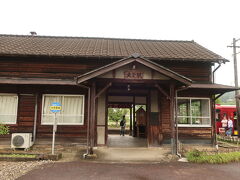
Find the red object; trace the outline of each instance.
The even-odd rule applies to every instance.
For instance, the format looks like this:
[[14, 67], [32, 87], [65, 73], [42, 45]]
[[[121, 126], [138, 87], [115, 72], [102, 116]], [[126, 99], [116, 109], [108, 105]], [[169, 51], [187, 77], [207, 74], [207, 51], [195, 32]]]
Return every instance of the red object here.
[[225, 117], [225, 114], [227, 119], [231, 119], [233, 122], [233, 129], [234, 131], [235, 123], [236, 123], [234, 119], [234, 118], [236, 114], [236, 105], [224, 105], [216, 104], [215, 108], [216, 112], [216, 130], [218, 134], [219, 132], [219, 128], [223, 127], [222, 126], [221, 120]]

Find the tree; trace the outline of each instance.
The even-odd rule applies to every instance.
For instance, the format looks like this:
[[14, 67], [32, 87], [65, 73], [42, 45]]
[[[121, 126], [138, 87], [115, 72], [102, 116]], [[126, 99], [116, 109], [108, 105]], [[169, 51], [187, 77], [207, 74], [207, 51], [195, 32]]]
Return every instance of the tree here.
[[109, 121], [112, 121], [116, 123], [116, 127], [118, 126], [118, 122], [122, 119], [122, 116], [127, 114], [128, 110], [127, 109], [117, 108], [110, 108], [109, 107], [108, 112]]
[[217, 100], [216, 98], [215, 104], [223, 104], [222, 100], [219, 98]]

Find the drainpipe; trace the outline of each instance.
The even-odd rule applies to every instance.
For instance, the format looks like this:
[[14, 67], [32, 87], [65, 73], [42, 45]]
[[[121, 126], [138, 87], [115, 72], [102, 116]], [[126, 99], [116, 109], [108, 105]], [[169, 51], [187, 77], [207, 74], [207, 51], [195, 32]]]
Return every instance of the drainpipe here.
[[36, 94], [35, 97], [35, 106], [34, 121], [33, 136], [33, 142], [35, 142], [36, 138], [36, 133], [37, 121], [38, 107], [38, 94]]
[[178, 118], [177, 104], [178, 92], [181, 91], [185, 90], [189, 88], [189, 86], [185, 86], [181, 87], [175, 91], [175, 118], [176, 132], [176, 140], [175, 144], [176, 142], [175, 148], [176, 146], [176, 154], [180, 159], [181, 157], [181, 155], [178, 151], [178, 120], [177, 116]]
[[84, 155], [85, 158], [89, 153], [89, 141], [90, 133], [89, 135], [90, 131], [90, 121], [89, 123], [90, 117], [90, 100], [91, 100], [90, 96], [91, 92], [91, 88], [87, 86], [79, 84], [76, 85], [87, 89], [88, 89], [88, 110], [87, 123], [87, 127], [88, 125], [87, 130], [87, 151]]

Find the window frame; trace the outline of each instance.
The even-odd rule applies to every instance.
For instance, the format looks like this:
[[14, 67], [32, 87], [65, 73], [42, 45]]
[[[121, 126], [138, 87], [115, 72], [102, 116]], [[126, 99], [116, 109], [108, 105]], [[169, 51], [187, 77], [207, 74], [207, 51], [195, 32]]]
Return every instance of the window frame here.
[[[16, 105], [16, 114], [14, 114], [15, 116], [15, 121], [14, 122], [10, 122], [9, 124], [9, 122], [5, 123], [7, 122], [4, 123], [0, 122], [1, 124], [12, 125], [16, 125], [17, 124], [18, 112], [18, 108], [19, 98], [17, 93], [0, 93], [0, 96], [5, 96], [3, 95], [8, 96], [13, 96], [17, 98]], [[4, 114], [7, 115], [11, 115], [9, 114]], [[2, 114], [0, 114], [0, 115], [4, 115]]]
[[[210, 98], [194, 97], [177, 97], [177, 109], [176, 107], [177, 111], [177, 123], [178, 127], [212, 127], [212, 123], [211, 121], [212, 117], [210, 116], [212, 116], [211, 109], [211, 100]], [[192, 105], [191, 107], [192, 103], [191, 104], [192, 100], [193, 99], [197, 99], [201, 100], [203, 99], [208, 100], [209, 110], [209, 115], [208, 117], [206, 116], [192, 116]], [[188, 116], [179, 116], [178, 113], [178, 100], [180, 99], [185, 99], [190, 100], [190, 115]], [[198, 118], [205, 119], [203, 118], [209, 118], [209, 124], [203, 124], [205, 125], [201, 124], [200, 125], [196, 124], [192, 124], [192, 119], [194, 118]], [[180, 117], [185, 117], [190, 118], [191, 124], [180, 124], [179, 125], [178, 118], [182, 118]]]
[[[52, 115], [54, 116], [53, 112], [52, 114], [43, 114], [44, 108], [44, 104], [45, 96], [58, 96], [62, 97], [66, 96], [69, 97], [74, 96], [83, 97], [83, 101], [82, 110], [83, 114], [81, 115], [83, 119], [82, 122], [83, 123], [59, 123], [58, 121], [57, 125], [69, 125], [67, 126], [72, 125], [84, 125], [84, 121], [85, 109], [85, 95], [79, 94], [42, 94], [42, 106], [41, 119], [41, 125], [53, 125], [53, 123], [45, 123], [42, 121], [43, 119], [43, 115]], [[62, 105], [63, 107], [63, 104]], [[62, 115], [63, 117], [63, 114]]]

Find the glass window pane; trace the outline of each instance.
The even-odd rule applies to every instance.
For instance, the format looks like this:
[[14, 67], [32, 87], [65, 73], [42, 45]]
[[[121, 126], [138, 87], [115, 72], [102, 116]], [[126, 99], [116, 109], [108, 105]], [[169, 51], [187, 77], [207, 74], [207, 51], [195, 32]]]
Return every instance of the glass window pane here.
[[57, 123], [60, 124], [64, 125], [64, 124], [68, 125], [69, 124], [83, 124], [84, 108], [84, 96], [63, 95], [53, 95], [55, 96], [49, 95], [45, 95], [42, 119], [42, 123], [45, 124], [52, 124], [54, 119], [54, 114], [50, 111], [50, 107], [53, 102], [60, 102], [62, 106], [62, 110], [58, 113], [57, 114]]
[[201, 101], [197, 99], [192, 99], [191, 104], [192, 116], [194, 117], [198, 116], [197, 117], [201, 116]]
[[178, 116], [190, 116], [190, 99], [179, 99], [177, 100], [178, 108]]
[[192, 99], [191, 103], [192, 107], [191, 106], [192, 112], [192, 116], [195, 117], [208, 117], [210, 116], [209, 105], [209, 100], [207, 99]]
[[43, 114], [53, 114], [50, 109], [50, 105], [51, 106], [53, 102], [58, 102], [62, 104], [62, 98], [59, 96], [44, 96], [44, 103], [43, 110]]
[[196, 124], [201, 125], [211, 125], [211, 123], [210, 118], [192, 118], [192, 123], [196, 125]]
[[178, 120], [179, 124], [199, 125], [211, 125], [210, 114], [210, 108], [209, 104], [210, 100], [208, 99], [204, 99], [198, 98], [200, 99], [194, 98], [185, 98], [183, 99], [178, 99], [177, 103], [178, 105]]
[[192, 118], [192, 124], [197, 125], [197, 124], [200, 125], [202, 124], [202, 118]]
[[191, 122], [190, 118], [186, 117], [178, 117], [178, 123], [181, 124], [191, 124], [191, 123], [190, 120]]
[[83, 113], [83, 97], [81, 96], [68, 96], [70, 97], [65, 96], [64, 99], [64, 108], [62, 113], [65, 115], [82, 115]]
[[83, 118], [80, 116], [63, 116], [63, 123], [68, 124], [74, 124], [83, 123]]
[[211, 125], [211, 121], [210, 118], [202, 118], [202, 125]]
[[0, 123], [7, 124], [14, 124], [16, 123], [17, 115], [18, 97], [15, 95], [0, 95]]

